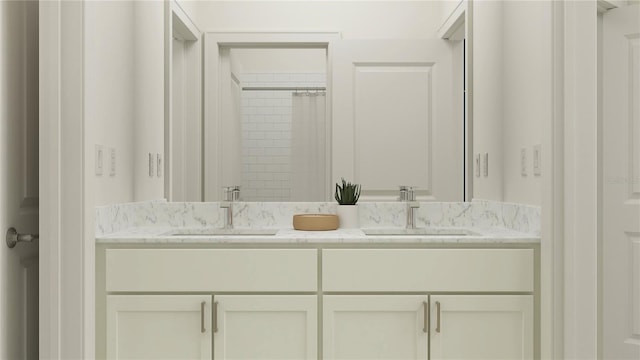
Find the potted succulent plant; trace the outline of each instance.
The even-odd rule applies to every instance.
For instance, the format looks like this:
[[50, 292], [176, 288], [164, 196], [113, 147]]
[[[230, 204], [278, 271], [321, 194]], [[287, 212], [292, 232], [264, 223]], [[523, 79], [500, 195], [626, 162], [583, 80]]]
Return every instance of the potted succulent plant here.
[[335, 198], [339, 205], [337, 208], [337, 212], [340, 224], [340, 228], [359, 228], [357, 201], [359, 200], [361, 189], [361, 185], [348, 182], [342, 177], [342, 185], [336, 182], [335, 193]]

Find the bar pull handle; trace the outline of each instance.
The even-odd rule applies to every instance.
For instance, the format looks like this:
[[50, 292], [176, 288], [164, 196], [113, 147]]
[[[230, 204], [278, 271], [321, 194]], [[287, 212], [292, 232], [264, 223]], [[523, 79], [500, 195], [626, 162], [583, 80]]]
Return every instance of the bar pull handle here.
[[7, 230], [6, 237], [6, 243], [9, 248], [14, 248], [18, 242], [32, 242], [39, 239], [39, 234], [19, 234], [15, 228], [12, 227]]
[[424, 317], [423, 322], [424, 320], [423, 327], [423, 331], [424, 333], [428, 333], [429, 323], [429, 315], [430, 309], [429, 304], [427, 301], [423, 301], [424, 313]]
[[218, 332], [218, 302], [214, 302], [213, 305], [213, 313], [214, 317], [213, 322], [213, 332], [216, 333]]
[[439, 301], [436, 301], [436, 308], [437, 314], [436, 323], [436, 327], [435, 331], [438, 333], [442, 332], [441, 331], [441, 305]]
[[205, 311], [206, 301], [202, 301], [200, 305], [201, 319], [201, 333], [205, 333], [206, 332], [205, 321]]

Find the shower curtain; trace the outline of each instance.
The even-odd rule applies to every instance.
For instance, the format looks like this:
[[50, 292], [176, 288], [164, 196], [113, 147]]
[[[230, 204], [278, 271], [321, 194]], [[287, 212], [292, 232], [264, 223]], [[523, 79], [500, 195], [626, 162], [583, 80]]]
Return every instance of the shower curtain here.
[[327, 128], [325, 119], [326, 103], [325, 93], [293, 93], [292, 100], [293, 107], [292, 114], [292, 160], [291, 164], [292, 168], [291, 201], [327, 201], [326, 194], [328, 190], [326, 177], [327, 155]]

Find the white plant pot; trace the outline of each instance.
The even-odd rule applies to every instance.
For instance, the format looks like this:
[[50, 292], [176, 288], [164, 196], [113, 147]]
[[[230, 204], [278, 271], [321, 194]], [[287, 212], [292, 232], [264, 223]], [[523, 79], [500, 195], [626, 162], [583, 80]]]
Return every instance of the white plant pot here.
[[339, 218], [339, 228], [344, 229], [352, 229], [359, 228], [359, 222], [358, 205], [337, 205], [337, 214]]

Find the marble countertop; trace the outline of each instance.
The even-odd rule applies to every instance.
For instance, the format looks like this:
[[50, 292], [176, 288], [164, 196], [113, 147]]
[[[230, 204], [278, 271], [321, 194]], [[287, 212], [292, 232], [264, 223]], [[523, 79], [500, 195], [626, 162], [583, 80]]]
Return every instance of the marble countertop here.
[[[529, 234], [502, 228], [457, 227], [453, 228], [439, 227], [428, 228], [430, 234], [394, 235], [388, 233], [400, 232], [404, 229], [376, 228], [377, 232], [387, 233], [376, 235], [366, 235], [362, 229], [340, 229], [332, 231], [298, 231], [293, 229], [261, 229], [254, 231], [250, 229], [233, 229], [220, 233], [220, 229], [214, 228], [197, 228], [163, 227], [155, 226], [151, 227], [134, 227], [106, 235], [96, 236], [96, 242], [100, 244], [219, 244], [223, 243], [236, 244], [298, 244], [302, 243], [321, 244], [414, 244], [421, 243], [430, 244], [534, 244], [540, 242], [540, 237]], [[249, 234], [253, 232], [263, 232], [267, 230], [272, 230], [273, 235], [267, 234]]]

